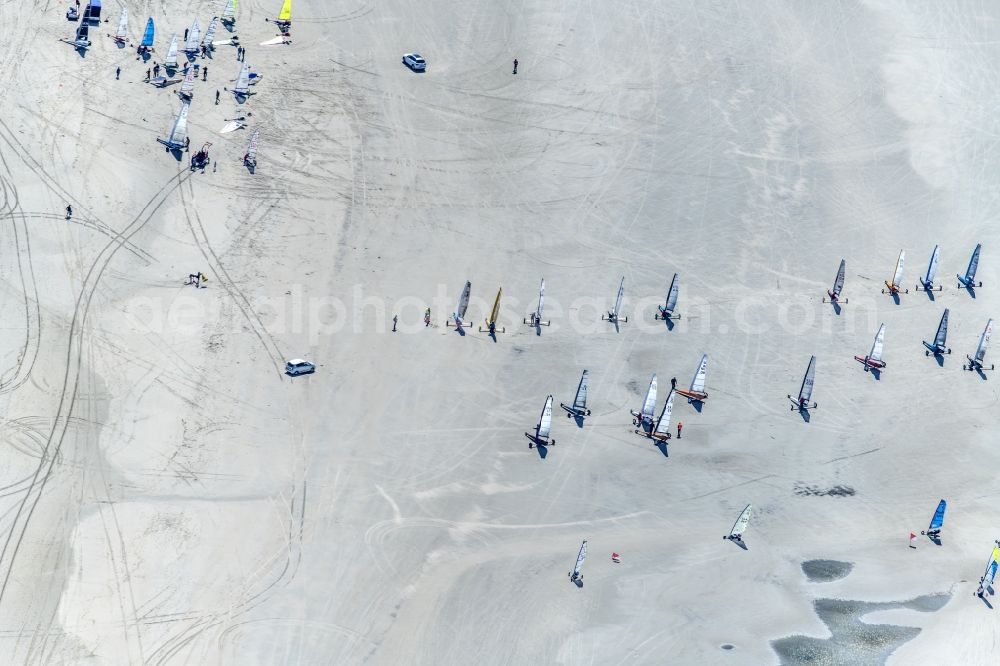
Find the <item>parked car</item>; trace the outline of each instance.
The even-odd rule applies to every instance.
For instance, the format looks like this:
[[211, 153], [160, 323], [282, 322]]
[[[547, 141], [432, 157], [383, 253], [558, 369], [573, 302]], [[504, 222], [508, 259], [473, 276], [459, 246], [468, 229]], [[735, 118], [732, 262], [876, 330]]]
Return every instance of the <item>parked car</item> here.
[[286, 364], [286, 374], [293, 376], [312, 373], [315, 372], [315, 365], [308, 361], [301, 359], [291, 359]]
[[408, 53], [403, 55], [402, 62], [412, 70], [415, 71], [425, 71], [426, 67], [426, 62], [420, 54], [416, 53]]

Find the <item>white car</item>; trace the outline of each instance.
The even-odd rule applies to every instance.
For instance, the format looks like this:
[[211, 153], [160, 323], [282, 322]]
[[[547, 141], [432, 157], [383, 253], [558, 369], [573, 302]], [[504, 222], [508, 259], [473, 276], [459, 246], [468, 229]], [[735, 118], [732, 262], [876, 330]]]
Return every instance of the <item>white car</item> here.
[[312, 373], [315, 372], [315, 366], [313, 363], [300, 359], [291, 359], [286, 364], [286, 374], [293, 376]]
[[408, 53], [403, 55], [402, 62], [412, 70], [415, 71], [425, 71], [426, 67], [426, 62], [420, 54], [416, 53]]

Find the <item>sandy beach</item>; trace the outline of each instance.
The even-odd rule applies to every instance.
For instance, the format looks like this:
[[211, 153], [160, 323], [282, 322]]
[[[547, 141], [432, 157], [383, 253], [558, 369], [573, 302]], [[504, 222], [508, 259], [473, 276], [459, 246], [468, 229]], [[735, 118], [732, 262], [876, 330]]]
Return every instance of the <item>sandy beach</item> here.
[[[175, 34], [219, 14], [223, 1], [129, 2], [105, 6], [86, 50], [74, 49], [65, 3], [0, 3], [8, 39], [0, 54], [0, 319], [0, 402], [5, 453], [0, 460], [0, 662], [12, 664], [797, 664], [778, 648], [830, 650], [812, 663], [991, 664], [997, 659], [997, 595], [973, 596], [999, 535], [996, 443], [1000, 350], [989, 349], [984, 373], [962, 370], [990, 318], [1000, 314], [1000, 237], [996, 197], [1000, 8], [981, 3], [655, 2], [296, 0], [288, 43], [272, 44], [280, 0], [241, 0], [232, 30], [220, 27], [215, 40], [237, 38], [258, 81], [242, 101], [231, 93], [242, 64], [230, 43], [201, 58], [189, 112], [190, 153], [161, 146], [181, 106], [177, 86], [157, 87], [144, 80]], [[656, 372], [661, 407], [673, 376], [686, 389], [702, 354], [709, 354], [705, 402], [673, 404], [684, 434], [661, 447], [636, 434], [631, 418]], [[815, 409], [805, 416], [790, 408], [811, 355], [816, 355]], [[549, 394], [554, 396], [553, 446], [529, 448], [527, 439]], [[861, 363], [881, 322], [886, 325], [883, 372], [864, 372]], [[563, 415], [586, 368], [590, 415], [579, 422]], [[467, 280], [472, 286], [464, 335], [445, 325]], [[654, 319], [675, 272], [681, 284], [676, 321]], [[949, 503], [940, 546], [921, 535], [941, 498]], [[945, 307], [951, 355], [924, 355]], [[723, 538], [747, 503], [754, 505], [744, 547]], [[935, 245], [941, 246], [935, 293], [915, 289]], [[806, 576], [811, 559], [852, 564], [827, 581]], [[847, 260], [842, 307], [823, 302], [841, 259]], [[975, 290], [957, 284], [977, 243], [983, 246]], [[899, 298], [883, 293], [901, 249], [906, 259]], [[590, 547], [580, 587], [567, 580], [582, 540]], [[148, 62], [135, 53], [150, 15], [157, 31]], [[544, 278], [546, 326], [526, 326]], [[623, 322], [602, 321], [624, 277]], [[297, 357], [316, 363], [316, 373], [291, 378], [284, 363]], [[128, 39], [121, 48], [112, 38], [122, 6], [129, 8]], [[502, 286], [497, 336], [480, 331]], [[427, 72], [412, 72], [400, 59], [414, 50], [427, 58]], [[260, 132], [256, 169], [242, 162], [253, 133]], [[209, 164], [192, 171], [190, 157], [208, 142]], [[220, 133], [234, 117], [246, 127]], [[868, 642], [865, 624], [884, 628]]]

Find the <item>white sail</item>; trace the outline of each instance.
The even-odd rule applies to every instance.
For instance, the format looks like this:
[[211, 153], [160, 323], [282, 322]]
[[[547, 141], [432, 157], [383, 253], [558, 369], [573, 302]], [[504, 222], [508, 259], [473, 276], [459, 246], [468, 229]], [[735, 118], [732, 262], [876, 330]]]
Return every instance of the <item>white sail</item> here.
[[842, 259], [840, 263], [833, 287], [831, 292], [834, 296], [838, 296], [841, 292], [843, 288], [846, 269], [846, 260]]
[[540, 439], [548, 439], [550, 435], [552, 418], [552, 408], [553, 396], [549, 395], [546, 400], [541, 415], [536, 436]]
[[178, 37], [176, 33], [173, 33], [167, 53], [164, 60], [164, 65], [172, 67], [176, 67], [178, 63]]
[[989, 319], [979, 341], [974, 359], [977, 362], [982, 363], [985, 357], [989, 341], [991, 336], [993, 323], [992, 319]]
[[873, 360], [881, 362], [882, 360], [885, 332], [885, 325], [883, 322], [880, 326], [876, 335], [868, 358]]
[[249, 144], [245, 158], [245, 162], [256, 166], [256, 163], [258, 148], [259, 130], [256, 130], [252, 136]]
[[939, 326], [936, 333], [934, 343], [935, 347], [944, 348], [946, 344], [946, 342], [949, 314], [949, 310], [947, 307], [943, 313], [939, 323]]
[[238, 95], [245, 96], [249, 94], [249, 66], [244, 62], [241, 67], [234, 89], [234, 92]]
[[224, 0], [224, 9], [222, 13], [222, 19], [225, 21], [231, 21], [235, 17], [236, 5], [236, 0]]
[[741, 538], [747, 528], [751, 515], [752, 509], [752, 505], [748, 504], [740, 515], [736, 522], [733, 526], [730, 533], [730, 537]]
[[193, 96], [194, 82], [194, 68], [189, 66], [179, 92], [183, 96], [189, 98]]
[[655, 427], [654, 431], [656, 434], [665, 435], [669, 432], [673, 405], [675, 393], [671, 391], [668, 396]]
[[678, 274], [675, 273], [670, 284], [665, 306], [662, 310], [666, 313], [671, 313], [676, 307], [679, 289], [679, 281]]
[[901, 283], [905, 258], [905, 251], [901, 250], [899, 254], [894, 272], [892, 283], [892, 287], [898, 287]]
[[646, 394], [641, 412], [641, 417], [645, 419], [652, 419], [654, 413], [657, 394], [657, 378], [656, 374], [653, 374]]
[[116, 41], [125, 41], [127, 33], [128, 16], [128, 12], [127, 8], [123, 8], [121, 12], [118, 28], [116, 32]]
[[587, 541], [584, 540], [579, 551], [576, 563], [572, 575], [573, 579], [579, 578], [582, 568], [587, 556]]
[[923, 282], [927, 287], [932, 286], [938, 264], [940, 250], [938, 245], [935, 245], [928, 266]]
[[703, 355], [690, 385], [690, 391], [693, 393], [704, 393], [708, 358], [706, 353]]
[[541, 321], [542, 313], [543, 312], [544, 296], [545, 283], [543, 278], [540, 285], [538, 303], [535, 314], [536, 321]]
[[812, 355], [810, 360], [800, 388], [799, 401], [799, 405], [805, 405], [811, 401], [814, 384], [816, 356]]
[[614, 308], [611, 312], [613, 318], [617, 318], [620, 313], [623, 298], [624, 286], [624, 277], [622, 277], [616, 299]]
[[460, 321], [465, 318], [466, 312], [468, 307], [471, 291], [471, 282], [467, 281], [460, 296], [458, 306], [455, 312], [455, 318]]
[[195, 19], [188, 33], [187, 43], [186, 41], [185, 51], [190, 52], [198, 51], [200, 42], [201, 32], [199, 23], [197, 19]]
[[219, 17], [213, 17], [206, 30], [202, 43], [205, 47], [212, 48], [214, 38], [219, 20]]
[[586, 409], [588, 386], [588, 371], [584, 370], [581, 377], [576, 394], [573, 405], [575, 409], [582, 411]]
[[185, 146], [188, 137], [187, 130], [187, 121], [189, 106], [187, 103], [182, 103], [181, 108], [173, 124], [169, 135], [167, 139], [157, 139], [170, 149], [177, 149]]

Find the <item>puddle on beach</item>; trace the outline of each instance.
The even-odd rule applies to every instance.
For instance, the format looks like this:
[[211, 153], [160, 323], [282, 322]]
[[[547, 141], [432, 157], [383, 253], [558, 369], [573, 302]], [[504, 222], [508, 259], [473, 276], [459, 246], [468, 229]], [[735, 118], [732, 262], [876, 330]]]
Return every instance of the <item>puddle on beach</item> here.
[[[893, 602], [870, 602], [836, 599], [819, 599], [814, 602], [815, 611], [833, 635], [828, 639], [797, 635], [772, 641], [772, 646], [780, 658], [780, 663], [787, 666], [834, 666], [844, 664], [855, 666], [872, 666], [884, 664], [890, 654], [901, 645], [920, 634], [920, 628], [886, 624], [870, 624], [860, 621], [863, 616], [878, 611], [903, 608], [920, 612], [935, 612], [944, 606], [950, 598], [950, 594], [926, 595], [905, 601]], [[812, 560], [802, 563], [802, 569], [809, 580], [816, 583], [829, 582], [843, 578], [853, 570], [853, 563], [830, 560]]]
[[804, 573], [810, 582], [819, 583], [831, 582], [846, 577], [853, 569], [854, 563], [831, 560], [818, 559], [803, 562], [801, 566]]

